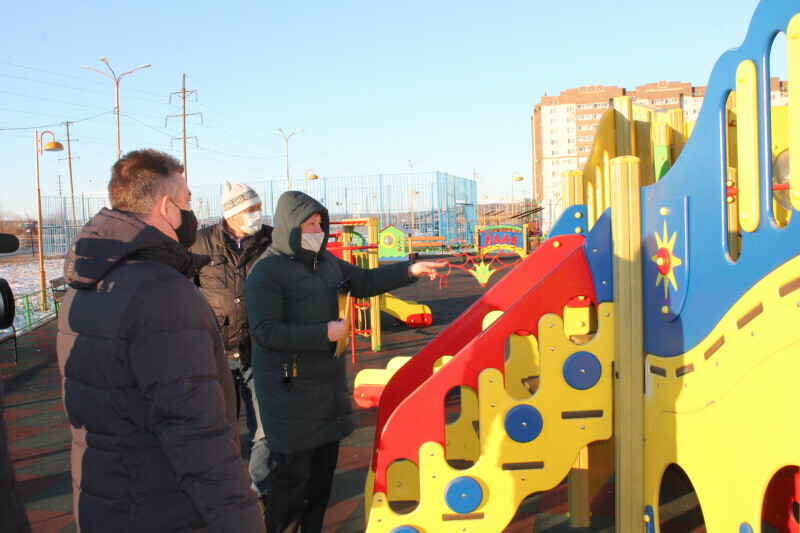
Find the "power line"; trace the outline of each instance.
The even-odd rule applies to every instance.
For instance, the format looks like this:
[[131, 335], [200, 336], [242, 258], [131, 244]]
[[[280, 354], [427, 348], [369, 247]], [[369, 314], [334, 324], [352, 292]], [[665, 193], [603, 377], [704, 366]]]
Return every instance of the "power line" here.
[[[54, 127], [63, 124], [63, 121], [54, 124], [46, 125], [31, 126], [27, 127], [5, 128], [0, 128], [0, 131], [15, 131], [35, 129], [40, 129]], [[110, 110], [103, 113], [89, 117], [81, 119], [71, 120], [70, 123], [76, 123], [95, 119], [100, 117], [114, 112], [114, 110]]]
[[[19, 64], [0, 60], [0, 64], [5, 64], [24, 69], [36, 71], [72, 79], [78, 80], [84, 83], [89, 83], [106, 86], [105, 83], [80, 77], [64, 74]], [[130, 91], [162, 97], [163, 95], [156, 93], [135, 89], [127, 89]]]
[[[0, 73], [0, 76], [5, 77], [41, 84], [75, 90], [87, 93], [109, 95], [110, 93], [106, 91], [97, 91], [69, 85], [38, 80], [6, 74]], [[126, 96], [127, 99], [166, 105], [163, 99], [160, 101], [149, 99]]]

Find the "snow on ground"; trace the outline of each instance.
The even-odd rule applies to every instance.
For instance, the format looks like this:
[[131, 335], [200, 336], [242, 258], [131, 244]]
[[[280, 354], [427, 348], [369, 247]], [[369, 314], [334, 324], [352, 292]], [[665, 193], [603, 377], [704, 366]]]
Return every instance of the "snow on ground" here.
[[[31, 329], [46, 322], [55, 316], [55, 309], [53, 305], [51, 293], [48, 289], [48, 300], [50, 304], [43, 309], [39, 307], [38, 293], [39, 289], [39, 265], [38, 260], [34, 259], [30, 261], [18, 262], [0, 263], [0, 277], [6, 280], [9, 284], [16, 301], [16, 311], [14, 323], [18, 335], [22, 335]], [[46, 286], [49, 290], [49, 280], [63, 276], [63, 259], [45, 260], [45, 274]], [[37, 295], [31, 300], [27, 300], [23, 297], [33, 293]], [[9, 330], [0, 330], [1, 333]], [[30, 302], [29, 306], [26, 302]]]
[[[15, 298], [39, 291], [39, 264], [37, 260], [33, 260], [26, 262], [4, 263], [0, 265], [0, 278], [6, 279], [11, 288]], [[49, 288], [49, 280], [63, 276], [63, 259], [53, 259], [51, 260], [45, 260], [45, 278], [47, 288]]]

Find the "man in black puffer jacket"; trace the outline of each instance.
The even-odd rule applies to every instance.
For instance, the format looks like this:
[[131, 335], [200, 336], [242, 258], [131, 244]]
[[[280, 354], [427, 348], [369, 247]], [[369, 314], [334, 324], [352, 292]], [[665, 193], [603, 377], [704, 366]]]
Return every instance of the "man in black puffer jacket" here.
[[[210, 256], [210, 262], [201, 269], [195, 281], [211, 306], [220, 327], [236, 391], [238, 415], [240, 404], [244, 403], [250, 446], [258, 439], [264, 438], [260, 427], [251, 364], [252, 341], [248, 325], [244, 295], [245, 280], [252, 267], [271, 242], [272, 227], [263, 223], [262, 202], [255, 190], [245, 184], [223, 181], [222, 186], [221, 202], [223, 219], [218, 223], [201, 229], [197, 234], [197, 240], [190, 250], [197, 254]], [[266, 469], [259, 467], [266, 462], [266, 458], [250, 455], [251, 475], [254, 484], [257, 488], [266, 475]], [[256, 452], [268, 452], [267, 448], [257, 447]]]
[[108, 195], [113, 209], [103, 209], [76, 235], [65, 260], [64, 272], [70, 286], [61, 304], [58, 319], [57, 353], [63, 378], [63, 400], [72, 432], [73, 509], [79, 529], [84, 532], [138, 532], [209, 531], [264, 532], [263, 517], [239, 450], [233, 384], [215, 316], [197, 287], [189, 280], [208, 259], [191, 254], [187, 248], [196, 236], [197, 222], [190, 208], [191, 194], [182, 175], [183, 165], [170, 155], [152, 150], [129, 152], [113, 166]]
[[253, 367], [261, 419], [270, 451], [267, 477], [262, 491], [268, 531], [313, 533], [321, 531], [338, 455], [339, 441], [353, 431], [353, 411], [346, 379], [346, 357], [335, 358], [336, 341], [348, 335], [343, 320], [338, 320], [338, 285], [348, 279], [353, 296], [361, 298], [373, 296], [408, 284], [418, 277], [435, 275], [438, 264], [429, 262], [410, 263], [403, 262], [370, 270], [360, 268], [337, 258], [325, 249], [329, 234], [328, 210], [314, 199], [300, 192], [288, 191], [279, 198], [275, 213], [272, 245], [256, 264], [247, 279], [245, 289], [249, 321], [254, 340]]

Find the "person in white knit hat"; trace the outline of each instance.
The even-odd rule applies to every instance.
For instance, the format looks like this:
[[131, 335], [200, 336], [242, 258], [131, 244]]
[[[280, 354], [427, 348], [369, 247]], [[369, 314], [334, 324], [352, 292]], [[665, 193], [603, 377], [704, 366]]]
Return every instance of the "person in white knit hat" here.
[[264, 224], [262, 202], [257, 192], [246, 184], [223, 181], [221, 185], [221, 207], [223, 219], [218, 223], [201, 229], [190, 251], [212, 257], [210, 263], [201, 269], [195, 281], [213, 309], [223, 337], [237, 393], [237, 412], [244, 402], [251, 451], [250, 470], [254, 485], [258, 485], [267, 472], [259, 472], [259, 465], [265, 464], [267, 458], [255, 456], [269, 454], [266, 445], [253, 446], [255, 442], [264, 440], [264, 434], [260, 424], [251, 366], [251, 338], [244, 299], [244, 284], [252, 266], [271, 243], [272, 227]]

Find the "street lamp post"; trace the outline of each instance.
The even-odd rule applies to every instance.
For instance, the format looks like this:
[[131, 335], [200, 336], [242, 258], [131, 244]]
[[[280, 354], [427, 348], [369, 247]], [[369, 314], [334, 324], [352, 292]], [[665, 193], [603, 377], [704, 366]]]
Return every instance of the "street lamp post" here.
[[291, 186], [289, 170], [289, 158], [288, 143], [290, 138], [295, 135], [304, 131], [304, 129], [297, 131], [292, 133], [287, 136], [280, 127], [279, 129], [280, 135], [274, 132], [272, 132], [275, 136], [283, 137], [285, 141], [286, 167], [287, 190], [291, 190]]
[[[43, 226], [40, 183], [39, 156], [42, 151], [63, 151], [63, 145], [55, 140], [54, 134], [48, 130], [39, 135], [38, 130], [35, 130], [36, 181], [37, 201], [37, 231], [39, 262], [40, 305], [42, 310], [46, 309], [46, 286], [43, 253], [42, 224]], [[42, 146], [42, 139], [45, 133], [49, 133], [53, 140]]]
[[304, 180], [305, 188], [304, 190], [305, 194], [308, 194], [308, 180], [317, 180], [318, 176], [314, 173], [312, 169], [306, 169], [305, 171]]
[[150, 63], [141, 65], [131, 70], [122, 73], [121, 75], [117, 76], [109, 64], [107, 59], [104, 57], [100, 57], [100, 59], [108, 68], [111, 72], [111, 76], [107, 73], [85, 65], [82, 65], [83, 68], [97, 72], [108, 77], [113, 81], [115, 89], [115, 103], [116, 127], [117, 149], [117, 159], [120, 159], [122, 155], [120, 139], [120, 124], [119, 101], [119, 84], [122, 78], [140, 69], [151, 67]]
[[522, 181], [523, 179], [518, 172], [514, 172], [511, 176], [511, 213], [512, 219], [514, 216], [515, 205], [514, 198], [514, 181]]

